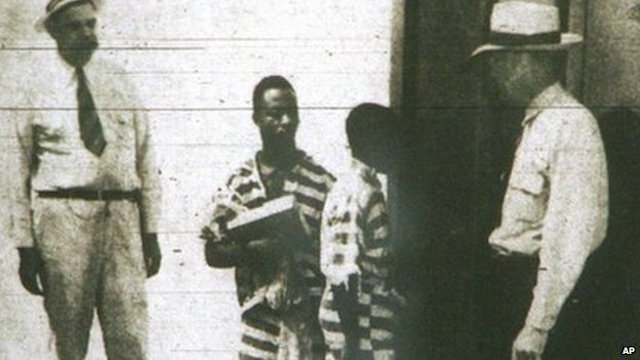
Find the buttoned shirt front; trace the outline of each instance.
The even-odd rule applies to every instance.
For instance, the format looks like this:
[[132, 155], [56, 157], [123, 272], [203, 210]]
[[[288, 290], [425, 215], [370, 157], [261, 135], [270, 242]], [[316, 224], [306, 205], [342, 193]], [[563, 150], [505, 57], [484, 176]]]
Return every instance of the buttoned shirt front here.
[[124, 76], [124, 71], [95, 57], [84, 68], [88, 84], [103, 130], [107, 146], [99, 157], [87, 150], [80, 136], [77, 96], [78, 81], [75, 69], [62, 60], [57, 53], [46, 59], [46, 66], [40, 79], [35, 80], [28, 98], [30, 109], [17, 122], [17, 136], [20, 144], [19, 179], [19, 188], [15, 195], [17, 207], [14, 213], [14, 235], [20, 246], [32, 246], [31, 234], [30, 195], [39, 191], [77, 188], [101, 190], [143, 190], [141, 203], [143, 228], [145, 232], [157, 232], [157, 225], [160, 209], [160, 186], [146, 113], [138, 101], [134, 87]]
[[562, 306], [574, 287], [590, 254], [602, 243], [606, 232], [608, 212], [608, 179], [604, 149], [596, 119], [587, 109], [556, 83], [539, 94], [527, 108], [520, 143], [516, 151], [513, 166], [503, 204], [501, 224], [491, 235], [489, 241], [492, 246], [507, 253], [529, 256], [539, 255], [540, 263], [534, 297], [527, 319], [527, 324], [539, 329], [548, 330], [553, 327]]
[[354, 158], [349, 171], [339, 178], [329, 194], [323, 212], [323, 221], [321, 235], [321, 266], [327, 280], [331, 285], [347, 284], [349, 275], [356, 274], [361, 274], [366, 277], [372, 277], [380, 281], [386, 280], [389, 272], [388, 263], [390, 245], [389, 240], [389, 225], [385, 199], [382, 190], [381, 184], [374, 169]]

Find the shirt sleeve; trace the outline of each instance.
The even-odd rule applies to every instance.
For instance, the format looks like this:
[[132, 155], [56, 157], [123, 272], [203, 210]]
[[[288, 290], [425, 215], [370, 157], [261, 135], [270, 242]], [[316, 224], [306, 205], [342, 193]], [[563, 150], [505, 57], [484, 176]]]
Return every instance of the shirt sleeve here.
[[16, 131], [15, 142], [11, 145], [16, 149], [13, 153], [17, 155], [15, 163], [17, 168], [16, 173], [15, 187], [12, 193], [14, 207], [11, 218], [11, 231], [13, 239], [16, 243], [17, 247], [30, 247], [34, 246], [34, 240], [32, 234], [31, 189], [31, 174], [34, 163], [33, 159], [34, 153], [33, 131], [32, 126], [33, 122], [31, 112], [26, 117], [23, 113], [19, 113], [15, 118]]
[[550, 189], [548, 205], [542, 232], [542, 246], [540, 252], [540, 265], [532, 304], [526, 321], [527, 325], [543, 330], [550, 330], [554, 325], [561, 309], [579, 278], [589, 255], [601, 244], [606, 232], [608, 212], [608, 183], [605, 154], [597, 123], [587, 111], [581, 111], [580, 117], [574, 116], [564, 123], [551, 160], [549, 173]]
[[215, 237], [212, 241], [207, 241], [206, 250], [207, 262], [211, 267], [226, 268], [241, 265], [245, 261], [246, 250], [234, 241], [228, 241], [220, 227], [237, 216], [237, 214], [245, 210], [241, 197], [234, 189], [243, 182], [241, 176], [232, 175], [225, 185], [219, 188], [213, 197], [211, 216], [208, 226], [210, 230], [214, 233]]
[[142, 229], [143, 233], [157, 233], [161, 214], [161, 193], [160, 172], [156, 162], [155, 151], [147, 112], [140, 107], [135, 110], [134, 116], [136, 129], [136, 169], [141, 182], [142, 197], [141, 198], [141, 215]]
[[333, 196], [328, 196], [324, 206], [321, 218], [320, 233], [320, 268], [324, 275], [330, 274], [330, 268], [332, 260], [331, 257], [332, 251], [332, 232], [329, 226], [329, 219], [332, 217], [331, 212], [335, 206], [333, 204]]
[[363, 212], [364, 230], [363, 256], [361, 262], [362, 269], [369, 273], [382, 278], [387, 278], [389, 274], [390, 243], [389, 240], [389, 222], [387, 209], [384, 195], [380, 189], [376, 189], [369, 194]]
[[246, 209], [239, 194], [235, 190], [237, 178], [233, 175], [227, 182], [225, 186], [220, 187], [216, 192], [213, 198], [213, 210], [210, 224], [211, 226], [226, 223], [232, 220], [241, 212], [245, 211]]

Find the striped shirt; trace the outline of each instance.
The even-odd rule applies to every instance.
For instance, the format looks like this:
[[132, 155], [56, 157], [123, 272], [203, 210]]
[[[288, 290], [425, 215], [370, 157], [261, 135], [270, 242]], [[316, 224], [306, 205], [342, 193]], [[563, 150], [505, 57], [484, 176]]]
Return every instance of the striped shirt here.
[[[300, 355], [304, 350], [290, 348], [292, 342], [311, 352], [311, 347], [324, 348], [316, 314], [325, 280], [319, 268], [319, 232], [322, 212], [327, 194], [334, 181], [333, 176], [303, 152], [298, 150], [296, 162], [289, 170], [284, 171], [268, 167], [258, 162], [259, 154], [234, 171], [222, 192], [229, 195], [236, 208], [256, 208], [272, 198], [287, 194], [293, 194], [300, 210], [311, 231], [311, 241], [306, 241], [302, 247], [277, 259], [256, 259], [234, 264], [236, 268], [236, 282], [239, 302], [243, 308], [243, 330], [240, 357], [244, 359], [282, 359], [284, 353], [291, 354], [283, 358], [297, 359], [306, 357]], [[213, 223], [231, 219], [235, 211], [228, 206], [215, 203]], [[270, 296], [274, 292], [280, 292], [280, 296]]]
[[342, 329], [338, 312], [334, 305], [334, 294], [331, 289], [331, 285], [347, 284], [349, 275], [359, 274], [358, 304], [358, 317], [359, 329], [357, 334], [361, 359], [393, 359], [395, 354], [393, 344], [396, 312], [401, 301], [400, 296], [388, 286], [390, 252], [388, 215], [380, 183], [374, 170], [354, 159], [351, 173], [339, 179], [330, 193], [324, 210], [321, 234], [321, 256], [322, 270], [327, 279], [327, 285], [324, 291], [319, 316], [326, 343], [331, 351], [330, 358], [342, 360], [345, 343], [345, 336]]

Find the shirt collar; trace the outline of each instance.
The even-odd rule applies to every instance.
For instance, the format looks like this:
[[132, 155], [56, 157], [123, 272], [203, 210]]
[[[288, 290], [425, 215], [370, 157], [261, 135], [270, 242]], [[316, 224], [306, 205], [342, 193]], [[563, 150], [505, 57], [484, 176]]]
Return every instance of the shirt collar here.
[[[262, 154], [262, 150], [258, 150], [254, 157], [251, 171], [252, 170], [264, 176], [269, 176], [273, 174], [277, 170], [283, 170], [271, 165], [266, 164], [261, 160]], [[286, 170], [295, 172], [295, 170], [306, 156], [305, 152], [296, 148], [296, 158], [291, 169]]]
[[369, 171], [370, 169], [367, 165], [358, 159], [354, 157], [352, 157], [351, 165], [352, 169], [358, 173], [362, 173], [363, 174]]
[[563, 91], [562, 87], [559, 82], [555, 82], [555, 83], [546, 88], [535, 97], [530, 103], [527, 108], [525, 112], [525, 116], [522, 122], [522, 126], [525, 126], [534, 119], [560, 95]]
[[74, 84], [76, 81], [75, 69], [62, 58], [60, 54], [56, 52], [55, 60], [56, 69], [61, 75], [58, 77], [64, 81], [64, 85], [68, 86]]
[[[59, 53], [56, 53], [55, 60], [57, 64], [58, 71], [63, 74], [60, 78], [65, 80], [65, 85], [70, 86], [76, 84], [77, 80], [76, 69], [64, 60]], [[87, 81], [90, 86], [93, 72], [92, 69], [92, 61], [89, 61], [83, 68]]]
[[352, 158], [351, 168], [357, 175], [368, 183], [375, 185], [378, 184], [377, 173], [375, 169], [369, 166], [363, 162], [355, 158]]

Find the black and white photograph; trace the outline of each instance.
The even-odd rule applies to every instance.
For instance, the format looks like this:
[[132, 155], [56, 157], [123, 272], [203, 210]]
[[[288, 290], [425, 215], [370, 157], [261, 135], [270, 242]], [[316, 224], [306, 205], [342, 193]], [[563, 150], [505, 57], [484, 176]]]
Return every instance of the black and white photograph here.
[[3, 0], [0, 4], [0, 300], [0, 359], [389, 360], [590, 360], [633, 359], [640, 356], [640, 82], [640, 0], [237, 0], [233, 1], [187, 0], [136, 2], [120, 0]]

